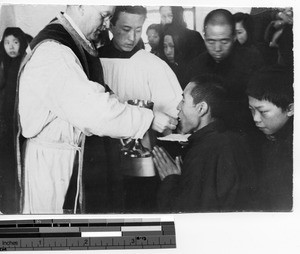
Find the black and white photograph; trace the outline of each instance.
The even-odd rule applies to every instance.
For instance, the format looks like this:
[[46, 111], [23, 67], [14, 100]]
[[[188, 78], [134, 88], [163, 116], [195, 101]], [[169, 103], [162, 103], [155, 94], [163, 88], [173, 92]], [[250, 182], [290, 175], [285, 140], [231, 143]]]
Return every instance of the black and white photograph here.
[[[189, 1], [183, 3], [173, 0], [162, 3], [158, 1], [84, 2], [0, 2], [0, 220], [11, 218], [81, 218], [119, 216], [151, 217], [170, 216], [175, 218], [177, 253], [297, 253], [300, 249], [295, 233], [300, 234], [299, 211], [299, 181], [297, 150], [297, 116], [294, 120], [297, 74], [297, 25], [294, 17], [298, 9], [294, 1], [280, 2], [213, 1], [209, 3]], [[149, 253], [175, 253], [170, 250], [153, 250]], [[127, 250], [123, 253], [140, 253]]]

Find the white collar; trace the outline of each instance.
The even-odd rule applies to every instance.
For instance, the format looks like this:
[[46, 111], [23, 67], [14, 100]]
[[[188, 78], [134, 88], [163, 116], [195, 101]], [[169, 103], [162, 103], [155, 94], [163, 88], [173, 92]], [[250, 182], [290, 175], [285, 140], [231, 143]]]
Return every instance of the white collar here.
[[87, 39], [79, 28], [75, 23], [73, 20], [68, 14], [65, 13], [63, 14], [64, 16], [68, 21], [74, 29], [85, 42], [93, 49], [94, 49], [93, 44], [88, 40]]

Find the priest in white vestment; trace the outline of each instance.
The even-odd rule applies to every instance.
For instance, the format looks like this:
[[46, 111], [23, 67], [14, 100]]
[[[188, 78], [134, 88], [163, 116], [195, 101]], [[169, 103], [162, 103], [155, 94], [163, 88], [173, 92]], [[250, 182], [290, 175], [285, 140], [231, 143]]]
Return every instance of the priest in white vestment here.
[[[79, 167], [77, 193], [73, 211], [76, 212], [77, 203], [80, 203], [82, 155], [85, 135], [111, 136], [117, 138], [128, 137], [141, 138], [151, 125], [155, 129], [162, 127], [156, 124], [156, 114], [154, 120], [152, 111], [120, 103], [116, 97], [109, 94], [102, 85], [88, 78], [83, 59], [87, 57], [92, 59], [93, 51], [93, 46], [90, 42], [98, 36], [100, 31], [109, 24], [109, 18], [114, 10], [114, 6], [68, 6], [65, 14], [59, 16], [52, 26], [50, 39], [43, 40], [34, 47], [33, 51], [28, 54], [27, 62], [21, 70], [19, 81], [18, 111], [21, 130], [26, 142], [23, 170], [18, 172], [21, 185], [22, 213], [63, 213], [63, 204], [72, 173], [76, 155], [79, 155]], [[175, 128], [176, 120], [164, 115], [166, 128]], [[56, 33], [52, 34], [55, 29], [71, 36], [67, 42]], [[52, 38], [57, 36], [57, 40]], [[69, 42], [71, 46], [67, 46]]]

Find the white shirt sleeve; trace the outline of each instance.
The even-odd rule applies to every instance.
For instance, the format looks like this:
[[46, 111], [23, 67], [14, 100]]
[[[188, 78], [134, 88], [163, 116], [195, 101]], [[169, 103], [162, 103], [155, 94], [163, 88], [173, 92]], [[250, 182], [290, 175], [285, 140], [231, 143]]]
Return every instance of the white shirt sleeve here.
[[36, 125], [39, 130], [44, 127], [49, 118], [49, 113], [68, 122], [88, 135], [110, 136], [115, 138], [126, 137], [141, 138], [150, 127], [153, 117], [153, 113], [149, 110], [136, 107], [120, 103], [117, 99], [104, 92], [104, 88], [100, 84], [88, 80], [76, 55], [67, 47], [58, 43], [49, 41], [42, 44], [37, 48], [32, 57], [25, 67], [20, 78], [19, 109], [22, 130], [32, 124], [29, 118], [37, 120]]
[[178, 112], [177, 107], [182, 98], [182, 90], [176, 76], [170, 67], [166, 63], [156, 56], [144, 50], [140, 50], [129, 59], [117, 58], [101, 58], [101, 60], [103, 67], [105, 81], [118, 96], [123, 101], [134, 99], [151, 100], [154, 104], [154, 110], [160, 111], [176, 118]]
[[151, 92], [152, 100], [155, 106], [155, 110], [161, 111], [166, 113], [176, 118], [178, 113], [177, 107], [182, 98], [182, 89], [175, 74], [169, 66], [163, 61], [154, 55], [150, 55], [151, 59], [153, 62], [151, 66], [151, 72], [149, 72], [148, 81], [150, 88]]

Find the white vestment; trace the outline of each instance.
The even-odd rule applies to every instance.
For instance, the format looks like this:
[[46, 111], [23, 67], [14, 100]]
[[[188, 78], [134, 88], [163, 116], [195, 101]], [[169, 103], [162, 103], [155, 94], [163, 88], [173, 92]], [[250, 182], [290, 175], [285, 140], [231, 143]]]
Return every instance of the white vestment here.
[[151, 111], [120, 103], [115, 97], [104, 92], [104, 87], [95, 82], [89, 81], [78, 59], [71, 49], [54, 41], [47, 41], [38, 46], [33, 55], [21, 73], [19, 85], [19, 112], [22, 134], [27, 139], [24, 166], [25, 177], [24, 204], [23, 213], [62, 213], [64, 200], [72, 172], [76, 152], [81, 152], [80, 141], [83, 135], [110, 136], [116, 138], [128, 137], [141, 138], [151, 125], [153, 115]]
[[119, 98], [123, 102], [134, 99], [151, 100], [154, 104], [154, 110], [157, 110], [166, 113], [171, 116], [177, 118], [177, 106], [182, 98], [182, 90], [175, 74], [166, 63], [156, 56], [144, 50], [140, 50], [129, 59], [119, 58], [101, 58], [101, 61], [103, 68], [104, 81]]

